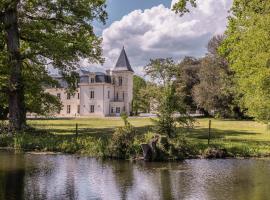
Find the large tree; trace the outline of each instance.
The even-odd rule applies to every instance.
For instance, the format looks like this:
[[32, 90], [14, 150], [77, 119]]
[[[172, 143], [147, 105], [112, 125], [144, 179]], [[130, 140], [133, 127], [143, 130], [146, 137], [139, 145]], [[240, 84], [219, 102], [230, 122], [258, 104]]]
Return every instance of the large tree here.
[[192, 121], [190, 117], [187, 114], [187, 106], [184, 101], [185, 94], [181, 91], [177, 91], [176, 76], [176, 65], [170, 57], [165, 59], [151, 59], [149, 64], [145, 68], [146, 75], [150, 77], [153, 82], [157, 84], [156, 89], [154, 95], [155, 95], [154, 102], [156, 104], [157, 110], [158, 120], [156, 121], [157, 125], [157, 131], [162, 134], [165, 134], [170, 137], [174, 137], [177, 133], [177, 126], [179, 125], [181, 126], [190, 125]]
[[180, 63], [176, 65], [176, 81], [177, 91], [185, 94], [184, 101], [186, 105], [187, 103], [188, 109], [189, 111], [193, 111], [196, 110], [197, 106], [194, 100], [192, 95], [192, 91], [194, 86], [199, 83], [199, 79], [198, 74], [200, 69], [201, 63], [200, 59], [197, 59], [193, 57], [185, 57]]
[[[25, 100], [25, 108], [26, 112], [33, 113], [40, 115], [47, 116], [52, 115], [60, 111], [62, 105], [60, 100], [54, 95], [47, 93], [44, 89], [44, 87], [56, 87], [60, 84], [50, 76], [48, 74], [43, 68], [39, 68], [34, 65], [29, 65], [23, 69], [22, 73], [24, 86], [25, 86], [24, 94]], [[8, 97], [3, 91], [0, 95], [0, 119], [6, 119], [8, 112]], [[1, 77], [6, 77], [7, 79], [9, 74], [4, 71], [4, 70], [0, 70], [1, 72]], [[0, 69], [7, 69], [7, 67], [3, 67]], [[6, 86], [0, 86], [0, 88], [5, 88]], [[6, 83], [8, 81], [2, 81], [2, 83]], [[1, 84], [1, 79], [0, 82]]]
[[260, 120], [269, 122], [270, 118], [270, 53], [269, 49], [270, 43], [270, 0], [254, 0], [250, 1], [244, 0], [234, 0], [232, 8], [232, 14], [229, 20], [228, 28], [225, 34], [227, 36], [221, 49], [222, 53], [226, 56], [230, 64], [236, 75], [237, 87], [238, 92], [242, 94], [242, 98], [241, 101], [243, 106], [247, 108], [250, 115]]
[[7, 82], [0, 84], [2, 93], [4, 91], [8, 95], [9, 119], [10, 125], [13, 129], [20, 130], [25, 126], [26, 122], [25, 95], [25, 88], [23, 72], [28, 65], [44, 69], [50, 65], [62, 71], [62, 73], [67, 74], [72, 70], [76, 68], [80, 58], [85, 58], [92, 62], [103, 62], [101, 55], [102, 51], [100, 47], [101, 39], [95, 35], [91, 23], [95, 20], [99, 20], [105, 22], [107, 15], [105, 11], [105, 0], [53, 0], [1, 0], [0, 5], [0, 67], [7, 66], [8, 82], [5, 77], [1, 77]]
[[224, 39], [224, 35], [217, 35], [210, 40], [208, 44], [208, 52], [206, 56], [201, 59], [200, 68], [199, 73], [198, 71], [199, 82], [193, 89], [193, 97], [198, 107], [202, 108], [210, 113], [211, 111], [215, 111], [215, 113], [222, 117], [233, 117], [233, 114], [236, 109], [233, 77], [233, 72], [231, 71], [227, 61], [225, 58], [219, 55], [218, 50]]

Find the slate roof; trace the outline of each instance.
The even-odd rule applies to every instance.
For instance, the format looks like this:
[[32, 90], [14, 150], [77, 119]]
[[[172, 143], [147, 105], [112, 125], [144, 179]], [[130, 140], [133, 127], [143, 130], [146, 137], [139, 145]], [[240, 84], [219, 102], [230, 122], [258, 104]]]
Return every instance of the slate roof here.
[[131, 66], [128, 58], [125, 51], [124, 47], [123, 47], [119, 57], [115, 66], [113, 70], [116, 71], [120, 70], [119, 71], [125, 70], [129, 71], [134, 72]]

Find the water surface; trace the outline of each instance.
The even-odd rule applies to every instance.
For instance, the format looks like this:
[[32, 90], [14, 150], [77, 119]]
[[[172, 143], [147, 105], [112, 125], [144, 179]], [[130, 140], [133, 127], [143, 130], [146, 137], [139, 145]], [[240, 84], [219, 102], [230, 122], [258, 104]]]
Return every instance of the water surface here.
[[182, 163], [148, 163], [140, 162], [134, 163], [126, 161], [104, 161], [92, 158], [69, 155], [46, 155], [16, 154], [9, 152], [0, 151], [0, 200], [18, 200], [22, 199], [39, 200], [56, 200], [75, 199], [82, 200], [101, 199], [116, 200], [120, 199], [143, 200], [175, 199], [222, 200], [262, 200], [270, 198], [270, 160], [247, 159], [243, 160], [230, 159], [226, 160], [189, 160]]

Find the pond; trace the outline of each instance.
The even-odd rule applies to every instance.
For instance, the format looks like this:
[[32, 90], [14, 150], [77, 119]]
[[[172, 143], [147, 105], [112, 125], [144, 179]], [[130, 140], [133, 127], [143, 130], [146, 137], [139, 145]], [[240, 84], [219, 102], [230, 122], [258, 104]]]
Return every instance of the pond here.
[[246, 159], [240, 160], [236, 159], [216, 160], [189, 160], [179, 163], [152, 163], [138, 162], [101, 160], [87, 157], [80, 157], [72, 155], [47, 155], [17, 154], [10, 152], [0, 151], [0, 200], [18, 200], [22, 199], [49, 200], [55, 200], [76, 199], [80, 200], [101, 199], [116, 200], [120, 199], [143, 200], [175, 199], [222, 200], [254, 200], [269, 199], [270, 193], [270, 160], [264, 159]]

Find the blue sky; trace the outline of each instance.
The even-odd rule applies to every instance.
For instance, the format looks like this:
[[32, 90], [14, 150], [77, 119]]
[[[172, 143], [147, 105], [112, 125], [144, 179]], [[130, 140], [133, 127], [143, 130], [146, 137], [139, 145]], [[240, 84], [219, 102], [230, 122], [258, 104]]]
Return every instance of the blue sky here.
[[108, 0], [107, 5], [108, 19], [105, 26], [95, 23], [94, 25], [96, 33], [103, 38], [103, 55], [106, 61], [103, 66], [96, 64], [91, 64], [86, 61], [82, 61], [82, 66], [86, 67], [91, 66], [106, 68], [113, 68], [122, 47], [124, 45], [132, 66], [137, 74], [142, 74], [144, 66], [148, 63], [150, 59], [172, 57], [177, 63], [186, 56], [201, 57], [207, 52], [206, 46], [211, 37], [218, 34], [223, 34], [226, 28], [228, 13], [233, 0], [197, 0], [197, 8], [192, 8], [190, 13], [186, 14], [182, 17], [175, 13], [170, 9], [172, 4], [179, 0]]

